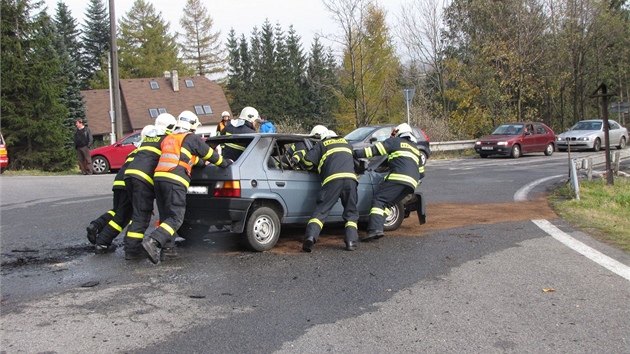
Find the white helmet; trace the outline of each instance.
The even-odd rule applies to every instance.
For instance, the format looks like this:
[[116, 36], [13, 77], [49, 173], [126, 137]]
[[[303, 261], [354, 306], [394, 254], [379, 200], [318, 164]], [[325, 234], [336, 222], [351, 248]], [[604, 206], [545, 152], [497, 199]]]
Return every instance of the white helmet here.
[[324, 133], [326, 133], [328, 130], [325, 126], [321, 125], [315, 125], [317, 126], [313, 127], [309, 135], [313, 136], [317, 136], [322, 137]]
[[335, 132], [331, 130], [326, 130], [326, 131], [320, 134], [322, 140], [332, 137], [333, 137], [337, 136]]
[[230, 117], [230, 113], [227, 111], [223, 111], [221, 115], [222, 118], [225, 117], [225, 116]]
[[395, 128], [394, 132], [394, 136], [403, 137], [408, 137], [413, 136], [412, 128], [406, 123], [402, 123]]
[[194, 131], [200, 124], [197, 115], [190, 111], [186, 110], [181, 113], [180, 114], [177, 119], [177, 123], [176, 127], [183, 131]]
[[258, 111], [255, 108], [251, 107], [244, 107], [240, 113], [239, 118], [239, 119], [243, 119], [248, 121], [253, 124], [259, 117]]
[[162, 113], [156, 118], [155, 125], [156, 130], [158, 135], [163, 135], [168, 132], [172, 132], [177, 124], [177, 119], [172, 115], [168, 113]]
[[152, 125], [146, 125], [142, 130], [140, 134], [140, 138], [138, 142], [133, 142], [137, 149], [142, 143], [147, 136], [153, 137], [157, 136], [156, 126]]

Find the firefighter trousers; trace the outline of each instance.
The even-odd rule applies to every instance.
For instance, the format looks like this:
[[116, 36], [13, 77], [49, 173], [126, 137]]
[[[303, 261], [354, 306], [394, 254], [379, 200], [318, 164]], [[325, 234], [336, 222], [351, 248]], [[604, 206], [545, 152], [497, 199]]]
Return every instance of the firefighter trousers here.
[[317, 197], [315, 209], [307, 225], [305, 233], [305, 237], [313, 237], [316, 243], [318, 241], [320, 233], [325, 221], [331, 210], [340, 198], [344, 209], [342, 217], [345, 222], [345, 233], [344, 240], [346, 243], [358, 240], [358, 235], [357, 224], [359, 217], [357, 206], [357, 180], [343, 178], [330, 181], [323, 185]]
[[368, 226], [368, 232], [372, 230], [375, 231], [382, 232], [383, 230], [385, 219], [385, 209], [401, 201], [404, 197], [413, 192], [413, 188], [403, 184], [395, 183], [385, 180], [380, 185], [373, 197]]
[[136, 178], [126, 178], [125, 182], [128, 194], [131, 199], [132, 207], [131, 220], [128, 227], [124, 242], [125, 246], [125, 251], [131, 253], [140, 253], [143, 249], [141, 244], [145, 233], [150, 224], [155, 196], [155, 192], [153, 186]]

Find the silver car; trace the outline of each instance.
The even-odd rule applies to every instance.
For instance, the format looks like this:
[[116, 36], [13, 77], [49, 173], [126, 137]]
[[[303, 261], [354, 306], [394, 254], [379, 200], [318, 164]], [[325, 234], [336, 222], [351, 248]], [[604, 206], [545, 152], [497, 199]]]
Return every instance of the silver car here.
[[[210, 226], [226, 225], [234, 235], [243, 235], [246, 243], [255, 251], [263, 251], [271, 249], [279, 239], [282, 224], [306, 225], [310, 219], [322, 183], [318, 173], [293, 167], [286, 163], [291, 145], [303, 142], [308, 148], [316, 142], [312, 137], [293, 134], [243, 134], [208, 138], [205, 142], [214, 150], [221, 144], [241, 145], [244, 151], [233, 164], [224, 169], [211, 165], [193, 169], [187, 196], [187, 206], [184, 223], [177, 234], [184, 238], [207, 234]], [[387, 156], [381, 156], [357, 165], [359, 170], [358, 199], [357, 207], [360, 215], [359, 224], [368, 222], [373, 194], [388, 171]], [[397, 229], [412, 211], [417, 211], [420, 224], [426, 221], [426, 206], [419, 189], [403, 201], [389, 207], [390, 211], [385, 220], [384, 230], [389, 231]], [[339, 200], [325, 222], [342, 222], [343, 207]]]
[[[584, 120], [577, 123], [568, 131], [557, 136], [556, 146], [559, 151], [566, 151], [570, 148], [571, 150], [588, 149], [595, 151], [600, 151], [605, 140], [603, 119], [596, 119], [594, 120]], [[610, 147], [614, 146], [620, 149], [625, 148], [628, 138], [628, 130], [613, 120], [608, 120], [609, 126], [609, 135]]]

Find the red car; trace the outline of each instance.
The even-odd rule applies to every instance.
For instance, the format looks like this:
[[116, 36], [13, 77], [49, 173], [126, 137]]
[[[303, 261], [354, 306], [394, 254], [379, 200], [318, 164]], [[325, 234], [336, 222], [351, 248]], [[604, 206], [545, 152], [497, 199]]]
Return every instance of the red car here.
[[0, 131], [0, 173], [3, 173], [9, 163], [8, 152], [2, 135]]
[[540, 122], [516, 122], [514, 123], [505, 123], [496, 128], [492, 134], [481, 138], [475, 143], [475, 151], [483, 158], [493, 155], [500, 155], [509, 156], [516, 158], [528, 153], [541, 152], [548, 156], [552, 155], [555, 150], [555, 146], [556, 136], [552, 129]]
[[96, 174], [102, 174], [107, 173], [111, 170], [117, 170], [121, 168], [125, 161], [129, 153], [135, 149], [134, 143], [140, 141], [140, 132], [134, 132], [125, 136], [112, 145], [101, 147], [91, 150], [92, 166], [93, 172]]

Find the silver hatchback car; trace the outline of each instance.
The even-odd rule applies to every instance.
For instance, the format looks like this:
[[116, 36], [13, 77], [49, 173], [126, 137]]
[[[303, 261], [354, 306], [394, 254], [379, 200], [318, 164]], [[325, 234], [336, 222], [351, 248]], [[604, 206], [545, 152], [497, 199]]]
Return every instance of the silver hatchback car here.
[[[247, 134], [207, 138], [206, 142], [213, 150], [225, 143], [241, 145], [245, 148], [238, 159], [227, 168], [223, 169], [213, 165], [193, 169], [187, 196], [187, 206], [184, 223], [178, 232], [179, 236], [186, 238], [206, 234], [212, 225], [228, 225], [232, 234], [243, 235], [247, 244], [255, 251], [263, 251], [271, 249], [279, 239], [282, 225], [306, 225], [316, 204], [316, 198], [321, 186], [320, 178], [317, 172], [295, 169], [285, 163], [290, 146], [297, 143], [303, 143], [310, 148], [316, 141], [313, 137], [293, 134]], [[388, 172], [386, 156], [372, 159], [361, 164], [358, 188], [358, 208], [360, 215], [360, 224], [368, 222], [373, 193]], [[384, 229], [388, 231], [397, 229], [412, 211], [418, 211], [419, 221], [424, 224], [426, 217], [425, 202], [420, 191], [416, 191], [400, 203], [390, 206]], [[343, 206], [338, 202], [330, 213], [326, 222], [342, 222]]]

